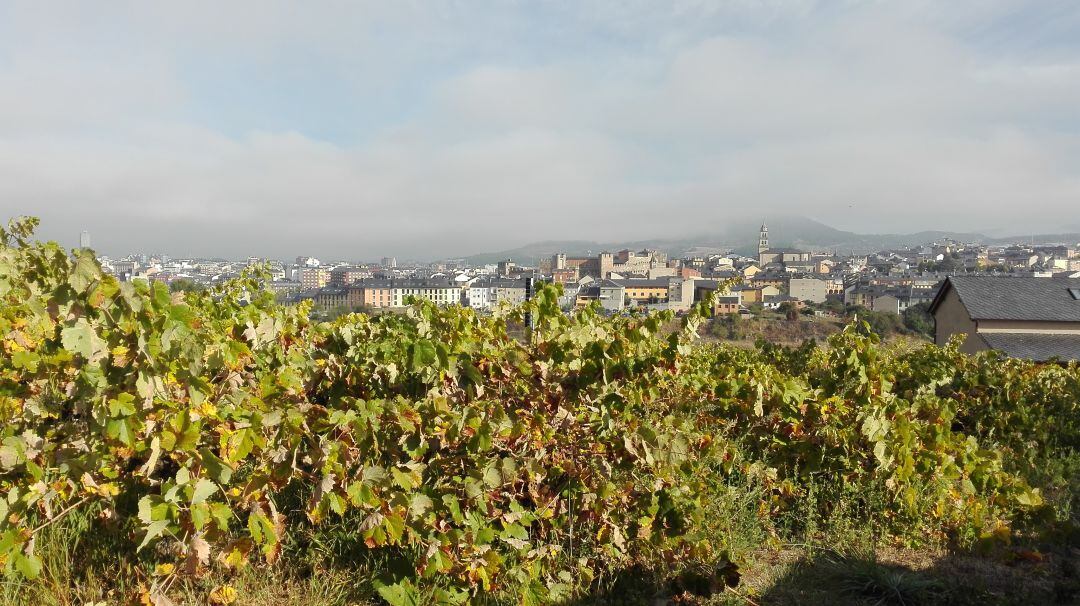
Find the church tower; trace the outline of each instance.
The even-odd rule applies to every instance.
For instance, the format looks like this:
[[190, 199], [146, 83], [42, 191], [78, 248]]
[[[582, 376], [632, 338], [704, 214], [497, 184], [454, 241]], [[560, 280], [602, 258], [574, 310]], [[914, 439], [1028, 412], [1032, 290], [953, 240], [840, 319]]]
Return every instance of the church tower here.
[[768, 236], [768, 230], [766, 225], [764, 221], [761, 227], [759, 241], [758, 250], [758, 254], [760, 255], [769, 249]]

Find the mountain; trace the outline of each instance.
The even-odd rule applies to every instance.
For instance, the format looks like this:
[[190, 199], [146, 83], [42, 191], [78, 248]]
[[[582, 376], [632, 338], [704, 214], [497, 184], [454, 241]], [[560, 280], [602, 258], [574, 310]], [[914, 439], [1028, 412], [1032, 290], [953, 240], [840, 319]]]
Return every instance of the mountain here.
[[[769, 231], [769, 242], [771, 247], [789, 247], [813, 250], [830, 250], [839, 254], [872, 252], [883, 250], [905, 248], [945, 240], [992, 244], [1029, 243], [1033, 241], [1037, 244], [1080, 242], [1080, 233], [1039, 234], [1004, 237], [992, 237], [979, 233], [930, 230], [904, 234], [862, 234], [838, 229], [809, 218], [797, 216], [773, 216], [764, 218]], [[571, 255], [594, 255], [601, 251], [638, 250], [646, 248], [663, 250], [673, 257], [719, 252], [731, 252], [751, 256], [756, 254], [760, 222], [747, 219], [735, 219], [722, 225], [715, 231], [685, 238], [603, 242], [575, 240], [555, 240], [535, 243], [512, 249], [466, 257], [466, 261], [475, 265], [494, 263], [501, 260], [510, 259], [522, 264], [534, 264], [541, 258], [561, 252]]]
[[1069, 233], [1047, 234], [1021, 235], [988, 239], [985, 243], [992, 244], [1033, 244], [1037, 245], [1048, 244], [1065, 244], [1074, 245], [1080, 242], [1080, 232], [1067, 232]]
[[[513, 249], [474, 255], [464, 259], [471, 264], [478, 265], [510, 259], [523, 264], [534, 264], [541, 258], [560, 252], [575, 255], [595, 254], [601, 251], [636, 250], [647, 248], [663, 250], [673, 257], [682, 257], [689, 252], [723, 252], [730, 251], [746, 255], [756, 254], [760, 222], [747, 219], [735, 219], [720, 226], [717, 231], [684, 238], [602, 242], [575, 240], [537, 242]], [[818, 250], [827, 249], [842, 253], [865, 253], [885, 249], [907, 247], [947, 239], [970, 242], [988, 241], [983, 234], [942, 231], [925, 231], [908, 234], [861, 234], [837, 229], [806, 217], [790, 216], [773, 216], [764, 218], [769, 230], [770, 245], [774, 247], [792, 247]]]
[[538, 259], [549, 256], [559, 252], [565, 252], [572, 255], [598, 252], [605, 249], [603, 244], [597, 242], [572, 240], [554, 240], [534, 243], [512, 249], [489, 253], [482, 253], [467, 257], [463, 259], [470, 265], [482, 265], [510, 259], [518, 263], [529, 265], [534, 265]]

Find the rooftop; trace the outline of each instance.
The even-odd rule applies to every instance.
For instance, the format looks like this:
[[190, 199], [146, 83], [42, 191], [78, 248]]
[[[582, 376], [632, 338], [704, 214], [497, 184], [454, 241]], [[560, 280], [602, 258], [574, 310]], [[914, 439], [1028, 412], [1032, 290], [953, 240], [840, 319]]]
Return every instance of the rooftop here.
[[1080, 301], [1072, 296], [1069, 289], [1080, 289], [1080, 279], [1064, 278], [977, 276], [954, 276], [948, 278], [929, 309], [932, 314], [950, 288], [954, 289], [973, 320], [996, 320], [1080, 322]]
[[1005, 354], [1010, 357], [1028, 359], [1041, 362], [1055, 358], [1063, 361], [1074, 360], [1080, 360], [1080, 335], [1076, 334], [997, 333], [979, 333], [988, 346]]

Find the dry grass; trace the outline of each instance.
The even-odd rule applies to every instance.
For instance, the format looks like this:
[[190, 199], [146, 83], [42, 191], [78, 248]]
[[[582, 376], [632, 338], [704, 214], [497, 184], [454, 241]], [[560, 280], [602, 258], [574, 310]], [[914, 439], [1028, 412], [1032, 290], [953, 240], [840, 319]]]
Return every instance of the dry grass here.
[[1010, 550], [987, 556], [949, 553], [943, 550], [881, 547], [869, 555], [845, 556], [826, 551], [811, 551], [801, 546], [781, 549], [763, 550], [751, 554], [743, 568], [740, 588], [754, 604], [778, 606], [812, 604], [843, 606], [891, 605], [928, 606], [940, 604], [950, 606], [998, 605], [1003, 606], [1074, 604], [1080, 603], [1077, 579], [1078, 552], [1032, 555], [1032, 551]]
[[[1031, 556], [1032, 552], [1009, 550], [990, 556], [954, 554], [943, 550], [882, 547], [868, 554], [857, 552], [846, 554], [815, 548], [789, 546], [757, 550], [746, 555], [740, 567], [741, 578], [735, 590], [724, 590], [706, 598], [683, 594], [669, 598], [654, 596], [670, 594], [670, 587], [606, 595], [599, 598], [582, 600], [578, 604], [684, 604], [784, 606], [823, 604], [837, 606], [960, 606], [993, 605], [1002, 606], [1080, 604], [1077, 551]], [[207, 605], [212, 590], [226, 583], [236, 590], [237, 606], [348, 606], [374, 604], [379, 601], [356, 593], [358, 582], [348, 570], [330, 570], [299, 576], [284, 568], [253, 567], [230, 577], [215, 575], [173, 586], [167, 595], [174, 606]], [[128, 604], [134, 593], [117, 591], [117, 579], [85, 574], [75, 586], [69, 578], [46, 578], [29, 585], [6, 585], [0, 605], [73, 606], [77, 604]]]
[[[206, 606], [214, 590], [226, 585], [234, 589], [237, 595], [233, 606], [320, 606], [329, 605], [356, 606], [376, 603], [355, 593], [357, 585], [347, 572], [333, 571], [321, 571], [302, 579], [281, 569], [252, 568], [235, 575], [212, 575], [185, 583], [173, 584], [167, 593], [167, 601], [161, 601], [153, 606]], [[15, 586], [9, 584], [0, 600], [1, 606], [24, 606], [31, 603], [40, 606], [108, 605], [139, 603], [140, 592], [136, 582], [121, 590], [116, 582], [120, 579], [97, 576], [83, 578], [73, 584], [70, 579], [44, 578], [37, 582]]]

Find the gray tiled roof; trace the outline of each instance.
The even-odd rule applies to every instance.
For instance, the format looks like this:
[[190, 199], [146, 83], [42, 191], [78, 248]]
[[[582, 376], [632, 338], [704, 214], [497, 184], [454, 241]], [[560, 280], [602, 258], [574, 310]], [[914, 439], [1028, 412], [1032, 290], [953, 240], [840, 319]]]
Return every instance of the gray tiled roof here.
[[979, 276], [955, 276], [949, 278], [946, 286], [942, 288], [931, 310], [932, 313], [950, 286], [955, 289], [971, 318], [977, 320], [1004, 320], [1080, 322], [1080, 302], [1070, 294], [1069, 289], [1080, 289], [1080, 279]]
[[1064, 361], [1073, 360], [1080, 360], [1080, 334], [1046, 334], [1024, 333], [979, 333], [980, 337], [993, 349], [997, 350], [1010, 357], [1044, 361], [1054, 358]]
[[667, 288], [669, 285], [669, 280], [666, 278], [650, 279], [633, 278], [625, 279], [612, 279], [610, 281], [619, 286], [627, 288], [637, 287], [646, 288]]

